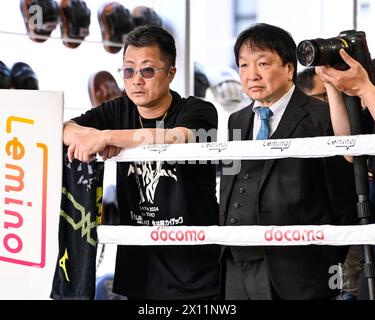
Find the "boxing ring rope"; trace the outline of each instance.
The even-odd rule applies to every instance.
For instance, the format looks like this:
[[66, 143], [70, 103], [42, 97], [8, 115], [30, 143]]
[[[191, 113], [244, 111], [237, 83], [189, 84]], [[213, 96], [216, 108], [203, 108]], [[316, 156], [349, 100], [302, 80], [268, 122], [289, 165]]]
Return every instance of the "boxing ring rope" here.
[[299, 158], [315, 158], [339, 155], [351, 155], [355, 156], [364, 155], [375, 155], [375, 134], [368, 135], [346, 136], [331, 136], [308, 138], [280, 139], [256, 140], [204, 143], [174, 144], [168, 144], [146, 145], [135, 148], [123, 150], [118, 156], [106, 161], [121, 161], [125, 162], [144, 161], [191, 161], [198, 160], [202, 161], [207, 160], [246, 160], [269, 159], [277, 159], [290, 157]]
[[[97, 230], [99, 242], [104, 244], [137, 245], [194, 245], [217, 244], [237, 246], [251, 246], [330, 245], [345, 245], [366, 244], [375, 245], [375, 224], [346, 226], [316, 225], [272, 226], [175, 226], [178, 222], [170, 220], [163, 221], [163, 225], [147, 226], [98, 226]], [[375, 134], [347, 136], [331, 136], [308, 138], [282, 139], [273, 139], [253, 141], [239, 141], [204, 143], [178, 144], [168, 145], [163, 144], [142, 146], [135, 148], [123, 150], [118, 156], [106, 161], [121, 161], [125, 162], [142, 161], [186, 161], [203, 163], [208, 160], [244, 160], [292, 158], [313, 158], [333, 156], [344, 156], [375, 155]]]
[[130, 245], [200, 245], [217, 244], [233, 246], [273, 246], [320, 245], [345, 245], [366, 244], [375, 245], [375, 224], [367, 225], [345, 226], [333, 226], [327, 225], [315, 226], [311, 225], [307, 226], [207, 226], [174, 226], [162, 227], [156, 226], [152, 227], [146, 226], [99, 226], [97, 230], [100, 243], [107, 244]]

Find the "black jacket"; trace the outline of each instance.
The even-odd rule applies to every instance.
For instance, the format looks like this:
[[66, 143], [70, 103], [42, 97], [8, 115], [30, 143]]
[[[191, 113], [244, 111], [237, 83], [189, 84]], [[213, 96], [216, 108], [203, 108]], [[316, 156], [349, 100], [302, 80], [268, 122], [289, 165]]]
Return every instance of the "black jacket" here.
[[[241, 221], [249, 221], [249, 214], [254, 214], [250, 221], [255, 221], [260, 225], [334, 225], [359, 224], [356, 215], [356, 198], [353, 168], [342, 156], [322, 158], [288, 158], [267, 160], [260, 166], [253, 166], [257, 172], [252, 172], [252, 166], [248, 166], [248, 171], [239, 173], [247, 175], [245, 193], [250, 191], [253, 196], [243, 197], [241, 202], [233, 208], [233, 199], [237, 194], [238, 178], [243, 183], [244, 178], [231, 175], [222, 175], [220, 191], [220, 225], [242, 225]], [[327, 298], [337, 293], [328, 286], [330, 276], [329, 268], [345, 258], [347, 252], [346, 247], [311, 245], [313, 246], [270, 246], [257, 249], [263, 251], [262, 255], [265, 259], [271, 281], [280, 296], [284, 299], [312, 299]], [[333, 135], [330, 120], [328, 105], [306, 95], [296, 88], [278, 126], [271, 139], [296, 138]], [[241, 129], [241, 140], [251, 139], [254, 114], [251, 105], [231, 115], [229, 122], [229, 130]], [[230, 247], [232, 254], [236, 261], [251, 259], [251, 247]], [[251, 176], [258, 177], [258, 183], [251, 183]], [[250, 211], [245, 199], [252, 199]]]

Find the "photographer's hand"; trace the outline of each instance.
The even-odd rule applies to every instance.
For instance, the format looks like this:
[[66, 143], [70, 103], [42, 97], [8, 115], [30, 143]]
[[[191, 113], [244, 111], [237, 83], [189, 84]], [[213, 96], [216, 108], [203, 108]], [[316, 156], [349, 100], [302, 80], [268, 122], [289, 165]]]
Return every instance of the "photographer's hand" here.
[[350, 96], [358, 96], [361, 100], [363, 106], [367, 106], [373, 118], [375, 119], [375, 87], [371, 82], [365, 69], [361, 65], [361, 64], [347, 54], [342, 48], [340, 54], [342, 58], [350, 67], [350, 69], [344, 71], [335, 69], [332, 67], [326, 66], [316, 67], [316, 71], [323, 81], [331, 84], [340, 91], [341, 91]]
[[349, 65], [350, 69], [342, 71], [343, 70], [338, 70], [332, 67], [326, 66], [317, 67], [316, 70], [319, 75], [323, 81], [328, 82], [334, 85], [338, 90], [343, 92], [348, 95], [353, 96], [357, 96], [363, 98], [368, 90], [368, 88], [373, 86], [371, 82], [365, 69], [361, 65], [361, 64], [354, 59], [344, 50], [340, 48], [340, 54], [343, 60]]

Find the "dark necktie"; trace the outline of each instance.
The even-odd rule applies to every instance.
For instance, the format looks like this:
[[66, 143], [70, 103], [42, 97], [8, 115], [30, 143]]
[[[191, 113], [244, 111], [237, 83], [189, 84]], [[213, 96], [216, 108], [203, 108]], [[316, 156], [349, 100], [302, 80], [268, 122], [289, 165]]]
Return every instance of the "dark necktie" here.
[[272, 115], [273, 114], [269, 107], [257, 107], [257, 111], [258, 110], [261, 122], [261, 126], [256, 137], [256, 140], [263, 140], [268, 139], [270, 131], [269, 123], [269, 119]]

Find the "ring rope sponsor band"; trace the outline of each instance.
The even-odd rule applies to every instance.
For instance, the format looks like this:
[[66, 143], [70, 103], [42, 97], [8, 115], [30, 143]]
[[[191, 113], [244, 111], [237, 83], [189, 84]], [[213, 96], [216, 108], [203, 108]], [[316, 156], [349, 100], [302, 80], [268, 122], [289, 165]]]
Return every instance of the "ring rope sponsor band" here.
[[[216, 244], [236, 246], [265, 246], [322, 245], [338, 245], [375, 244], [375, 224], [367, 225], [345, 226], [324, 225], [320, 226], [182, 226], [175, 227], [123, 226], [98, 226], [98, 237], [100, 243], [109, 243], [121, 245], [199, 245]], [[314, 158], [341, 155], [357, 156], [362, 155], [375, 155], [375, 134], [369, 135], [343, 136], [331, 136], [307, 138], [281, 139], [273, 139], [253, 141], [239, 141], [204, 143], [178, 144], [161, 144], [149, 145], [123, 150], [120, 154], [108, 161], [130, 162], [135, 161], [178, 161], [201, 160], [241, 160], [276, 159], [289, 157], [302, 158]]]
[[122, 150], [118, 156], [106, 161], [132, 162], [135, 161], [179, 161], [202, 160], [245, 160], [268, 159], [274, 159], [290, 157], [299, 158], [314, 158], [341, 155], [355, 156], [364, 155], [375, 155], [375, 134], [367, 135], [343, 136], [330, 136], [307, 138], [279, 139], [256, 140], [204, 143], [172, 144], [162, 144], [148, 145]]
[[216, 244], [234, 246], [287, 246], [314, 245], [332, 245], [339, 246], [344, 245], [375, 244], [375, 224], [359, 225], [343, 226], [321, 225], [273, 226], [175, 226], [162, 227], [138, 226], [98, 226], [97, 232], [100, 243], [107, 244], [130, 245], [201, 245]]

